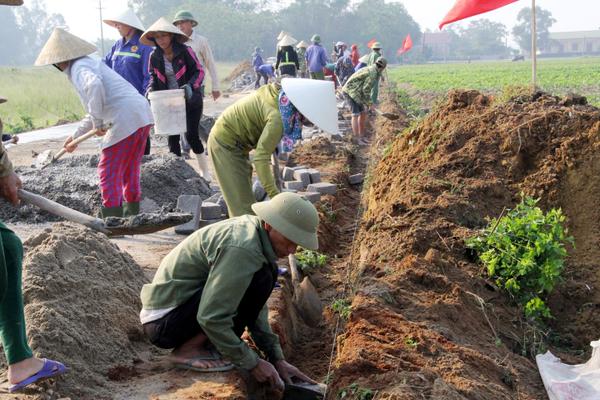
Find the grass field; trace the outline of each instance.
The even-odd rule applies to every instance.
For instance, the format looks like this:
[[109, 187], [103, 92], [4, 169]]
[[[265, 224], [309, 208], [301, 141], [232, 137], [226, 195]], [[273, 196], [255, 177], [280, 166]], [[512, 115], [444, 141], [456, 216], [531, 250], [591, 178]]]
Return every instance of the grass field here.
[[[499, 61], [500, 62], [483, 62], [413, 65], [405, 65], [391, 68], [389, 72], [390, 78], [405, 87], [428, 93], [444, 93], [453, 88], [475, 89], [490, 92], [498, 92], [508, 86], [517, 85], [529, 85], [531, 81], [531, 64], [527, 62], [521, 62]], [[587, 57], [586, 58], [541, 60], [538, 64], [538, 86], [544, 90], [557, 95], [563, 95], [569, 92], [573, 92], [586, 96], [591, 104], [600, 106], [600, 57]]]
[[[74, 89], [65, 75], [52, 67], [36, 68], [22, 68], [0, 67], [0, 96], [7, 98], [8, 102], [0, 105], [0, 118], [4, 125], [4, 132], [15, 133], [55, 125], [59, 120], [74, 121], [81, 119], [84, 115], [84, 110]], [[235, 67], [238, 63], [217, 63], [217, 71], [220, 78], [226, 77]], [[221, 89], [227, 89], [228, 85], [222, 82]], [[210, 82], [207, 89], [210, 90]]]

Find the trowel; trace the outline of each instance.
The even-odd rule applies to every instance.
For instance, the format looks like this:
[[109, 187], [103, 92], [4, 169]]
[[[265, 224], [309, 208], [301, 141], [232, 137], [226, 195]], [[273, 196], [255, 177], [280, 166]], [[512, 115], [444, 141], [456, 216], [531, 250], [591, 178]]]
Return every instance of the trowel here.
[[93, 217], [65, 206], [39, 195], [27, 191], [19, 188], [18, 193], [20, 199], [27, 203], [34, 205], [43, 210], [72, 222], [80, 224], [110, 236], [145, 234], [159, 231], [188, 222], [194, 217], [190, 214], [177, 213], [155, 214], [141, 214], [137, 216], [126, 218], [118, 218], [112, 217], [105, 220]]
[[301, 281], [296, 258], [294, 254], [290, 254], [288, 258], [291, 272], [291, 276], [293, 287], [293, 296], [292, 300], [298, 311], [301, 317], [308, 326], [313, 327], [317, 327], [321, 321], [322, 317], [323, 307], [321, 300], [316, 289], [308, 276], [304, 277]]
[[[60, 158], [68, 151], [63, 147], [59, 152], [55, 154], [50, 150], [46, 150], [39, 154], [36, 159], [35, 164], [37, 168], [43, 169], [56, 161]], [[96, 135], [100, 130], [106, 130], [110, 128], [110, 126], [96, 129], [92, 129], [83, 135], [75, 139], [70, 143], [77, 145], [82, 142]]]

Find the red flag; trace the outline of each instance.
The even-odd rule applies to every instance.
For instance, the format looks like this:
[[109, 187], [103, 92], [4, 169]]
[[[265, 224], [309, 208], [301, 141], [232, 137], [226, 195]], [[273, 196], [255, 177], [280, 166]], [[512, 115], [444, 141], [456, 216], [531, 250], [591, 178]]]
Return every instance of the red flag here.
[[397, 54], [399, 55], [407, 52], [412, 48], [413, 44], [410, 34], [408, 34], [404, 40], [403, 43], [402, 47], [399, 49], [398, 48]]
[[456, 0], [455, 6], [451, 9], [440, 23], [439, 27], [440, 31], [444, 25], [460, 20], [476, 15], [478, 15], [507, 5], [518, 0]]
[[370, 49], [374, 43], [378, 42], [377, 41], [376, 39], [372, 39], [368, 42], [367, 47]]

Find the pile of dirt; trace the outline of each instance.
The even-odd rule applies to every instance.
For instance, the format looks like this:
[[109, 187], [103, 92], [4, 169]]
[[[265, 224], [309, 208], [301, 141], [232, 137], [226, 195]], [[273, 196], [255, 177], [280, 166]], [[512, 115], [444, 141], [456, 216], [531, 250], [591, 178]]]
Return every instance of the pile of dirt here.
[[[42, 170], [34, 167], [21, 167], [16, 169], [25, 189], [43, 196], [88, 215], [97, 215], [101, 206], [101, 199], [97, 175], [98, 155], [78, 155], [62, 159]], [[175, 209], [178, 197], [183, 194], [200, 195], [204, 198], [210, 197], [211, 191], [208, 185], [189, 164], [182, 159], [171, 154], [144, 156], [141, 174], [142, 198], [141, 208], [143, 212], [171, 211]], [[23, 205], [17, 209], [0, 200], [0, 219], [4, 221], [34, 223], [59, 220], [60, 219], [30, 205]]]
[[250, 62], [246, 60], [237, 65], [227, 78], [230, 83], [231, 91], [238, 91], [243, 90], [247, 88], [255, 81], [255, 74], [254, 69]]
[[586, 105], [585, 99], [574, 97], [563, 99], [542, 93], [516, 98], [504, 103], [495, 103], [492, 98], [475, 91], [452, 91], [444, 102], [413, 129], [399, 136], [400, 128], [389, 123], [378, 124], [377, 137], [397, 136], [370, 172], [371, 182], [357, 245], [360, 249], [351, 262], [355, 295], [352, 299], [351, 315], [340, 338], [331, 393], [332, 397], [344, 389], [349, 393], [378, 391], [378, 397], [394, 399], [541, 399], [546, 395], [531, 356], [534, 338], [528, 325], [507, 295], [486, 279], [480, 266], [467, 257], [463, 240], [487, 224], [486, 217], [497, 217], [505, 207], [513, 207], [520, 199], [519, 192], [539, 197], [542, 208], [562, 207], [568, 218], [567, 225], [576, 242], [565, 272], [566, 282], [557, 289], [550, 302], [555, 319], [551, 324], [555, 340], [547, 342], [555, 352], [572, 362], [585, 360], [589, 341], [597, 339], [600, 322], [593, 316], [600, 305], [600, 277], [598, 273], [600, 250], [600, 209], [596, 206], [600, 192], [600, 109]]
[[141, 307], [139, 293], [145, 280], [143, 271], [130, 255], [121, 251], [103, 235], [66, 223], [59, 223], [41, 233], [30, 238], [24, 243], [25, 251], [23, 278], [25, 312], [30, 344], [36, 354], [61, 361], [70, 368], [70, 372], [57, 380], [56, 390], [62, 397], [99, 399], [112, 397], [105, 387], [109, 379], [114, 379], [114, 367], [121, 365], [130, 365], [137, 359], [136, 344], [142, 337], [138, 314]]

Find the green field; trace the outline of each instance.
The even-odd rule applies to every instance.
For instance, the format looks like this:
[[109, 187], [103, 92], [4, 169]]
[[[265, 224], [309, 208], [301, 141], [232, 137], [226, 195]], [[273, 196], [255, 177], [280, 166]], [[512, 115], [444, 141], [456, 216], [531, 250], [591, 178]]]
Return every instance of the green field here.
[[[4, 125], [4, 132], [15, 133], [55, 125], [59, 120], [68, 121], [75, 121], [81, 119], [84, 115], [84, 110], [74, 89], [65, 75], [52, 67], [34, 68], [35, 67], [23, 68], [0, 67], [0, 96], [7, 98], [8, 102], [0, 105], [0, 118]], [[226, 77], [235, 67], [238, 63], [217, 63], [217, 70], [220, 78]], [[221, 89], [227, 89], [228, 85], [223, 82]]]
[[[389, 72], [390, 78], [399, 83], [400, 87], [408, 89], [409, 93], [413, 90], [433, 94], [437, 93], [442, 94], [453, 88], [475, 89], [493, 93], [501, 91], [505, 87], [513, 85], [529, 85], [531, 81], [531, 65], [529, 61], [521, 62], [501, 61], [497, 62], [483, 62], [413, 65], [405, 65], [391, 68]], [[585, 57], [587, 58], [540, 60], [538, 64], [538, 86], [544, 90], [557, 95], [563, 95], [569, 92], [573, 92], [586, 96], [589, 102], [600, 107], [600, 58], [596, 57]]]

